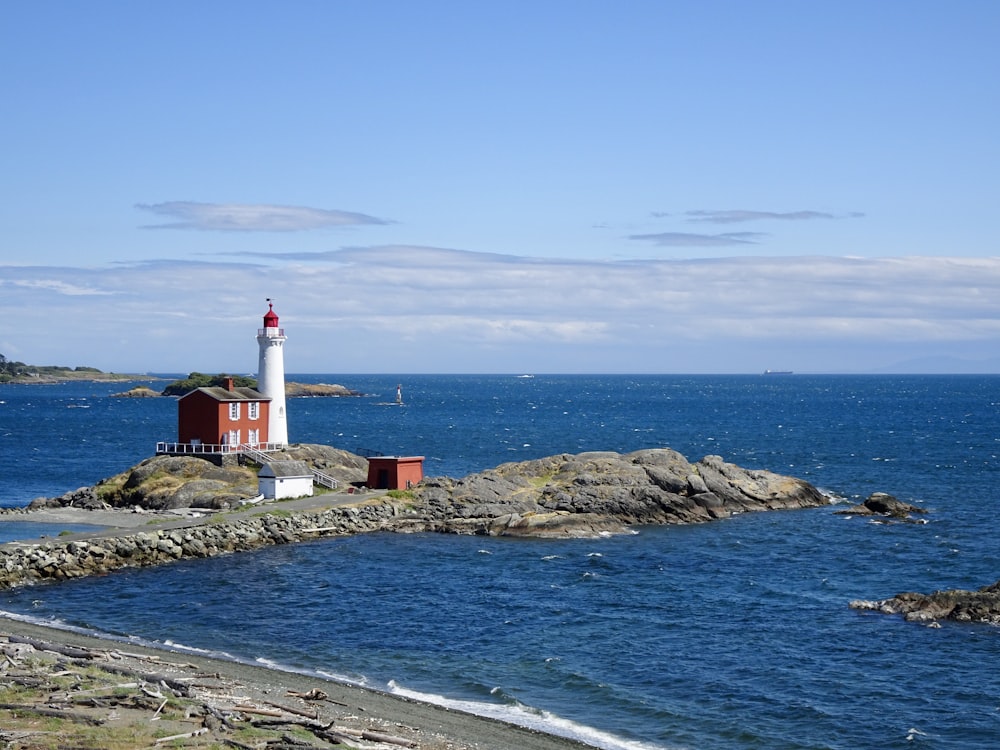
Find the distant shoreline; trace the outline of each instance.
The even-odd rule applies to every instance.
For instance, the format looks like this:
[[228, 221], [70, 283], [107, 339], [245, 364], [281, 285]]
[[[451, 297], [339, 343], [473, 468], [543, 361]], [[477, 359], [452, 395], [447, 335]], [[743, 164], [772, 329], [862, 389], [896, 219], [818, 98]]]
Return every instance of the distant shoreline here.
[[70, 382], [115, 382], [144, 381], [148, 382], [166, 380], [170, 378], [146, 374], [130, 374], [110, 373], [88, 370], [68, 370], [60, 371], [19, 375], [0, 381], [0, 385], [7, 384], [19, 385], [24, 384], [31, 385], [58, 384]]

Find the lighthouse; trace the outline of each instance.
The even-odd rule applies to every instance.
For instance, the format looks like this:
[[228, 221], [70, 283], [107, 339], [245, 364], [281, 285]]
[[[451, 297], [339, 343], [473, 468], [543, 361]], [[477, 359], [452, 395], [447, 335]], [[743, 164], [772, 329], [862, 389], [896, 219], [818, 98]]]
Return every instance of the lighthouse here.
[[258, 330], [257, 339], [259, 347], [258, 382], [258, 391], [271, 399], [270, 403], [268, 429], [268, 443], [285, 448], [288, 442], [283, 354], [283, 345], [286, 339], [283, 331], [279, 326], [279, 317], [273, 310], [273, 303], [268, 299], [269, 311], [263, 316], [263, 328]]

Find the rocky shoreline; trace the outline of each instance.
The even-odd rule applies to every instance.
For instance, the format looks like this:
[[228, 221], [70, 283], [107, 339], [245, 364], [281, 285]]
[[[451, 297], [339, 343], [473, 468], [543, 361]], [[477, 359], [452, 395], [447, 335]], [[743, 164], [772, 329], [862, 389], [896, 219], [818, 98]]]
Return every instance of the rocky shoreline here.
[[[117, 513], [122, 522], [102, 532], [70, 535], [40, 542], [12, 542], [0, 547], [0, 589], [37, 581], [75, 578], [124, 568], [157, 565], [184, 558], [208, 557], [319, 538], [373, 532], [431, 532], [501, 536], [580, 537], [627, 532], [634, 525], [706, 522], [745, 512], [824, 506], [829, 500], [804, 480], [763, 471], [743, 469], [712, 455], [692, 464], [675, 450], [655, 449], [623, 454], [604, 452], [559, 455], [525, 462], [511, 463], [457, 480], [444, 477], [428, 478], [411, 490], [375, 493], [358, 488], [365, 470], [365, 459], [325, 446], [291, 446], [287, 456], [306, 457], [325, 472], [339, 474], [343, 490], [295, 500], [256, 506], [245, 499], [256, 493], [253, 468], [222, 469], [195, 457], [156, 456], [122, 474], [57, 498], [35, 501], [29, 509], [7, 512], [5, 520], [35, 520], [40, 512], [82, 507], [94, 512]], [[148, 528], [136, 532], [137, 519]]]
[[72, 382], [121, 382], [138, 381], [151, 382], [165, 380], [163, 377], [149, 374], [134, 374], [108, 373], [92, 368], [47, 367], [43, 368], [32, 367], [26, 372], [4, 378], [1, 382], [17, 385], [51, 385]]

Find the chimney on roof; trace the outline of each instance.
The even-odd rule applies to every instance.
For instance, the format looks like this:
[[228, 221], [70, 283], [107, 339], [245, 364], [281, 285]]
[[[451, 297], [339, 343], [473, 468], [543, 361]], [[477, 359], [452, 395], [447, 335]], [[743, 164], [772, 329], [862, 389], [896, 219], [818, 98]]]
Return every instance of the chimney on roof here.
[[226, 377], [224, 382], [225, 384], [225, 389], [228, 391], [233, 391], [234, 387], [234, 377]]

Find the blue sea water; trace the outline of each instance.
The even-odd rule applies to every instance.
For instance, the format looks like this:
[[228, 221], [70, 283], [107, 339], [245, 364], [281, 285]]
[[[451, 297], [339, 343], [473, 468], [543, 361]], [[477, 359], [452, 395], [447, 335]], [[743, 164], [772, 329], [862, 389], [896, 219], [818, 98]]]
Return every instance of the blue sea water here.
[[[634, 535], [585, 540], [553, 541], [381, 534], [323, 541], [7, 592], [0, 596], [0, 610], [63, 625], [326, 674], [574, 736], [605, 748], [980, 748], [1000, 745], [1000, 628], [949, 623], [935, 629], [848, 608], [851, 599], [884, 597], [908, 590], [979, 587], [999, 579], [1000, 376], [290, 376], [289, 378], [343, 384], [371, 395], [355, 399], [292, 399], [288, 407], [291, 440], [426, 457], [426, 473], [459, 476], [503, 463], [565, 452], [672, 447], [694, 460], [713, 453], [737, 464], [801, 476], [842, 501], [825, 508], [744, 515], [705, 525], [638, 528]], [[109, 398], [123, 385], [72, 384], [56, 386], [0, 386], [0, 452], [5, 468], [0, 505], [23, 505], [38, 495], [55, 495], [121, 471], [152, 453], [155, 442], [174, 438], [176, 402]], [[880, 490], [928, 508], [927, 524], [876, 524], [834, 512]], [[402, 384], [405, 406], [390, 406], [397, 382]]]

